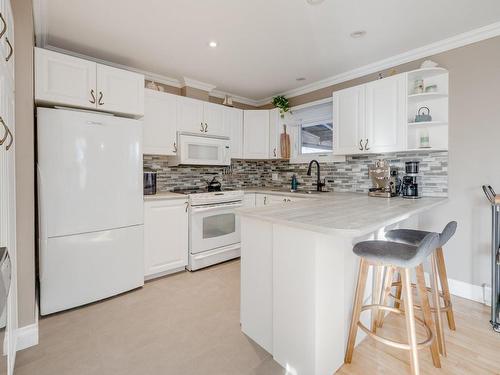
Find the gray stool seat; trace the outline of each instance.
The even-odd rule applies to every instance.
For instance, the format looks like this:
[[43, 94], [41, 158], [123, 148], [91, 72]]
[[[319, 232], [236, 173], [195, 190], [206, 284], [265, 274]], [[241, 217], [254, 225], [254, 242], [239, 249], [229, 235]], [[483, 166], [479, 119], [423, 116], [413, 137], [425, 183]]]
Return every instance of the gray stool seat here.
[[355, 254], [372, 262], [382, 264], [391, 265], [404, 268], [413, 268], [419, 265], [438, 247], [439, 241], [439, 234], [430, 232], [426, 234], [420, 242], [418, 246], [397, 242], [375, 240], [359, 242], [354, 246], [353, 251]]
[[[402, 243], [415, 246], [418, 246], [423, 239], [431, 232], [418, 230], [406, 229], [397, 229], [386, 232], [385, 236], [388, 240]], [[437, 247], [443, 247], [454, 234], [456, 231], [457, 225], [457, 221], [452, 221], [447, 224], [443, 230], [439, 235], [439, 243]]]

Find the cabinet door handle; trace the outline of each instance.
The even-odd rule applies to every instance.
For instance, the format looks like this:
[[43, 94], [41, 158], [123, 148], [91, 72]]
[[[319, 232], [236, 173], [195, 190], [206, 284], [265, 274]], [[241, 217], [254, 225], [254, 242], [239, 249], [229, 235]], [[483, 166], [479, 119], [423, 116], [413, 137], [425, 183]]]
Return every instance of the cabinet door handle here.
[[359, 150], [363, 151], [361, 150], [363, 150], [362, 139], [359, 141]]
[[366, 146], [368, 146], [368, 142], [369, 142], [367, 138], [365, 144], [364, 149], [367, 151], [371, 149], [368, 147]]
[[275, 147], [273, 151], [274, 157], [276, 157], [277, 156], [276, 149]]
[[98, 104], [100, 105], [104, 105], [104, 102], [102, 101], [103, 97], [103, 93], [101, 90], [99, 93], [99, 97]]
[[264, 205], [268, 204], [267, 203], [267, 196], [265, 196], [264, 199]]
[[173, 152], [176, 153], [177, 153], [177, 146], [175, 141], [173, 144]]
[[185, 212], [188, 212], [189, 204], [189, 202], [185, 202]]
[[201, 127], [200, 132], [204, 132], [204, 125], [202, 121], [200, 124]]
[[207, 132], [208, 126], [207, 122], [206, 124], [205, 122], [205, 127], [204, 132]]
[[7, 138], [9, 134], [9, 131], [7, 126], [4, 121], [2, 117], [0, 115], [0, 121], [4, 128], [5, 134], [4, 132], [4, 136], [1, 140], [0, 138], [0, 146], [3, 145], [3, 144]]
[[97, 103], [96, 102], [96, 99], [94, 90], [92, 88], [90, 92], [92, 99], [89, 99], [89, 102], [93, 104]]
[[3, 37], [3, 36], [7, 30], [7, 24], [4, 18], [2, 13], [0, 13], [0, 20], [1, 20], [3, 25], [2, 30], [0, 33], [0, 38]]
[[13, 135], [8, 127], [7, 128], [8, 133], [10, 136], [10, 141], [8, 145], [6, 146], [6, 150], [8, 151], [12, 145], [14, 141], [14, 139]]
[[8, 62], [12, 56], [14, 51], [12, 46], [8, 38], [6, 37], [5, 39], [7, 44], [8, 44], [10, 50], [8, 55], [5, 60], [7, 62]]

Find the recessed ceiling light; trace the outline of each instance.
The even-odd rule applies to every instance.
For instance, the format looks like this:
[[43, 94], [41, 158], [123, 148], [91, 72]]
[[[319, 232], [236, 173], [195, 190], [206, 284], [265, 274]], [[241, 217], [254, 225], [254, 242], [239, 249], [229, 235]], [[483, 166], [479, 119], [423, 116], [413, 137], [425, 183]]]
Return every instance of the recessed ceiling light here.
[[212, 48], [216, 48], [217, 46], [218, 45], [216, 41], [210, 41], [208, 45]]
[[307, 3], [311, 5], [317, 5], [325, 1], [323, 0], [306, 0]]
[[304, 77], [300, 77], [296, 78], [296, 81], [304, 81], [307, 79]]
[[360, 38], [365, 36], [367, 32], [364, 30], [358, 30], [360, 31], [355, 31], [350, 34], [351, 37], [357, 39], [355, 38]]

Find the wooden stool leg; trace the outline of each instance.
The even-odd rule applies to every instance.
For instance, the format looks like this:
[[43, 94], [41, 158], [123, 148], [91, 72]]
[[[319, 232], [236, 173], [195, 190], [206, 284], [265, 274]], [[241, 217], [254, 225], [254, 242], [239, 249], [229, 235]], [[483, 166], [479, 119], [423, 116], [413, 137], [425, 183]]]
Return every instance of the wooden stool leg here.
[[451, 302], [451, 295], [450, 295], [448, 282], [443, 250], [441, 247], [436, 250], [436, 257], [438, 272], [441, 284], [443, 295], [445, 300], [450, 306], [447, 312], [448, 325], [451, 330], [456, 330], [456, 326]]
[[[381, 305], [387, 305], [387, 302], [392, 289], [393, 276], [394, 272], [394, 268], [392, 267], [387, 267], [382, 290]], [[379, 329], [383, 326], [383, 322], [385, 317], [385, 313], [383, 310], [379, 310], [377, 321]]]
[[430, 329], [435, 336], [430, 348], [433, 363], [436, 368], [441, 368], [438, 345], [436, 338], [436, 332], [433, 319], [429, 302], [428, 295], [426, 287], [423, 266], [421, 263], [416, 269], [417, 287], [424, 320], [424, 322]]
[[443, 324], [439, 293], [438, 276], [437, 259], [434, 252], [431, 256], [431, 287], [432, 293], [433, 303], [435, 310], [436, 325], [436, 329], [437, 339], [440, 351], [443, 356], [446, 356], [446, 348], [445, 344]]
[[351, 321], [348, 339], [346, 352], [344, 362], [347, 363], [351, 363], [355, 344], [359, 320], [363, 303], [363, 299], [365, 290], [369, 264], [361, 257], [354, 301]]
[[[399, 309], [400, 307], [400, 303], [398, 300], [401, 300], [402, 294], [402, 286], [400, 285], [399, 284], [396, 288], [395, 298], [399, 299], [394, 301], [394, 307]], [[401, 283], [401, 276], [400, 272], [398, 272], [397, 281], [399, 283]]]
[[419, 369], [418, 356], [416, 332], [414, 308], [410, 275], [410, 270], [407, 268], [400, 268], [400, 272], [402, 280], [402, 290], [404, 306], [404, 313], [406, 322], [408, 341], [410, 348], [410, 362], [412, 375], [420, 375]]
[[[372, 292], [372, 304], [380, 304], [382, 288], [382, 281], [384, 273], [384, 266], [380, 266], [374, 265], [374, 280]], [[376, 334], [378, 323], [377, 321], [380, 310], [374, 309], [371, 313], [371, 331]]]

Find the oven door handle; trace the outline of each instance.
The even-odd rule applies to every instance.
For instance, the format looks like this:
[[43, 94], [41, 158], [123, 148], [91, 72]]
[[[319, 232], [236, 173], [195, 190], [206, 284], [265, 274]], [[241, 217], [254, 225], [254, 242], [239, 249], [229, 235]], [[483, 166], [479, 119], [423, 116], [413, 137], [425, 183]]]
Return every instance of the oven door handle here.
[[243, 203], [232, 203], [228, 204], [221, 204], [206, 206], [191, 206], [191, 209], [193, 213], [195, 213], [211, 211], [230, 208], [234, 208], [243, 207]]

